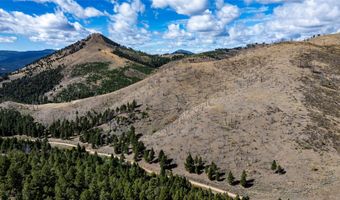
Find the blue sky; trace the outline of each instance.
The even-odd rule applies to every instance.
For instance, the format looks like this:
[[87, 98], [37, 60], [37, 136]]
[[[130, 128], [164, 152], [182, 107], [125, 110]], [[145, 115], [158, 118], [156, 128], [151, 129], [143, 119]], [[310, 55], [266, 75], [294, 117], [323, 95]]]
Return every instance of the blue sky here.
[[0, 0], [0, 50], [25, 50], [56, 49], [61, 48], [85, 37], [90, 33], [99, 32], [121, 44], [150, 53], [165, 53], [180, 49], [184, 49], [196, 52], [206, 51], [218, 48], [227, 48], [245, 45], [249, 43], [269, 43], [281, 40], [300, 40], [316, 34], [324, 34], [340, 32], [340, 0], [335, 0]]

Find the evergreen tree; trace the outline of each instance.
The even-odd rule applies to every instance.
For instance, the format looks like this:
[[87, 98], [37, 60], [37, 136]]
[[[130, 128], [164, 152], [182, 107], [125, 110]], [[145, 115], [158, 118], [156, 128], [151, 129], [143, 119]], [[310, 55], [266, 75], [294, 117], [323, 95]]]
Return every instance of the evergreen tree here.
[[228, 176], [228, 182], [230, 185], [234, 185], [235, 178], [232, 173], [233, 172], [229, 171]]
[[271, 170], [275, 171], [277, 168], [277, 164], [275, 160], [274, 159], [271, 165]]
[[240, 181], [240, 184], [244, 187], [246, 187], [247, 183], [247, 179], [245, 178], [247, 178], [247, 174], [246, 174], [245, 170], [243, 170]]
[[145, 162], [149, 163], [149, 158], [150, 150], [145, 150], [143, 156], [143, 157], [145, 161]]
[[164, 161], [163, 162], [165, 161], [164, 157], [165, 159], [165, 154], [163, 150], [160, 150], [159, 154], [158, 155], [158, 161], [160, 162]]
[[155, 153], [153, 148], [152, 147], [149, 153], [148, 162], [148, 163], [152, 163], [155, 157]]
[[194, 173], [195, 169], [194, 165], [194, 161], [190, 153], [189, 154], [186, 159], [185, 165], [185, 169], [190, 173]]
[[209, 180], [214, 180], [214, 173], [213, 168], [209, 166], [207, 171], [207, 175]]

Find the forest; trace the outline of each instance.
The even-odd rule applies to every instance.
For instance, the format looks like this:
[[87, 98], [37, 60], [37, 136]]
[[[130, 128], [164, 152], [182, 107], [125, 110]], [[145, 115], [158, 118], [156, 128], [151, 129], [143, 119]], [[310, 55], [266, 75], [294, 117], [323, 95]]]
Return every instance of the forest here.
[[91, 155], [78, 145], [78, 147], [71, 150], [61, 150], [50, 146], [46, 140], [33, 142], [31, 141], [19, 140], [15, 138], [7, 139], [0, 138], [0, 148], [1, 152], [0, 161], [0, 198], [4, 200], [12, 198], [28, 200], [33, 199], [74, 199], [89, 200], [98, 199], [103, 200], [118, 199], [151, 200], [158, 199], [162, 200], [171, 199], [177, 200], [190, 199], [205, 199], [222, 200], [231, 198], [223, 194], [214, 194], [210, 191], [192, 187], [186, 178], [170, 174], [162, 175], [148, 174], [136, 164], [129, 164], [120, 159], [114, 157], [108, 158], [99, 157], [97, 154]]
[[5, 101], [9, 101], [7, 100], [23, 103], [34, 104], [38, 104], [47, 103], [47, 97], [43, 95], [52, 89], [60, 82], [63, 77], [61, 73], [61, 67], [44, 71], [36, 75], [32, 76], [27, 75], [21, 78], [14, 80], [9, 83], [4, 83], [0, 90], [0, 102]]
[[[136, 118], [135, 110], [137, 107], [137, 101], [133, 101], [130, 103], [124, 104], [119, 107], [115, 109], [106, 109], [103, 113], [98, 113], [94, 111], [88, 111], [85, 115], [81, 116], [77, 115], [75, 120], [66, 120], [66, 119], [54, 121], [51, 125], [45, 126], [35, 121], [32, 116], [23, 114], [15, 110], [11, 109], [0, 109], [0, 136], [4, 136], [25, 135], [33, 137], [37, 137], [42, 138], [42, 137], [51, 136], [57, 138], [67, 139], [72, 136], [83, 134], [84, 132], [101, 125], [109, 122], [114, 119], [118, 121], [117, 123], [130, 123], [138, 118]], [[130, 118], [123, 117], [118, 115], [123, 114], [129, 114]]]

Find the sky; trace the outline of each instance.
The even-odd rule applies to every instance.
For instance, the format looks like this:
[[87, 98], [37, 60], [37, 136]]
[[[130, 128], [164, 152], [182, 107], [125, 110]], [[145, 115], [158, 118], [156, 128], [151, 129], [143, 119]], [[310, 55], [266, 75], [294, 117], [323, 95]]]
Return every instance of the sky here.
[[172, 52], [179, 49], [183, 49], [195, 52], [199, 52], [211, 50], [218, 48], [229, 48], [241, 46], [252, 43], [270, 43], [285, 40], [301, 40], [317, 34], [327, 34], [340, 32], [340, 0], [0, 0], [0, 50], [16, 50], [23, 51], [28, 50], [59, 49], [86, 37], [90, 34], [98, 32], [123, 45], [154, 54], [160, 54]]

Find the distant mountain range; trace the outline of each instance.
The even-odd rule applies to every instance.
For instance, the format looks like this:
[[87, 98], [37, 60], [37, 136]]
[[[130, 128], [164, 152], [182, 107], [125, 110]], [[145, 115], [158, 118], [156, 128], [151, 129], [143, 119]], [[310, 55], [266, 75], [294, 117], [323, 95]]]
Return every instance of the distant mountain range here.
[[47, 50], [35, 51], [23, 51], [25, 52], [14, 51], [0, 50], [0, 73], [6, 73], [14, 71], [26, 65], [31, 63], [36, 60], [40, 59], [55, 52], [55, 50], [49, 49], [45, 49]]
[[190, 55], [195, 54], [191, 52], [186, 50], [180, 49], [176, 51], [171, 54], [179, 54]]

